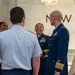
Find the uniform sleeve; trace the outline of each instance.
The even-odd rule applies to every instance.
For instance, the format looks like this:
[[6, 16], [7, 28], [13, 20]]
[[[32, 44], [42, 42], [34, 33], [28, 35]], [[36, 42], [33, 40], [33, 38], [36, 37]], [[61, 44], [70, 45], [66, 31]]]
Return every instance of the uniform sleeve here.
[[42, 55], [42, 50], [39, 44], [37, 37], [35, 37], [34, 42], [34, 50], [32, 58], [33, 57], [38, 57], [41, 53]]
[[0, 36], [0, 64], [1, 62], [1, 34]]
[[64, 66], [67, 66], [66, 61], [67, 63], [67, 58], [68, 48], [69, 38], [69, 34], [67, 30], [65, 29], [61, 29], [58, 33], [57, 40], [58, 38], [58, 51], [57, 58], [55, 66], [55, 71], [60, 72], [63, 70]]
[[[1, 63], [1, 47], [0, 47], [0, 63]], [[1, 46], [1, 45], [0, 45]]]

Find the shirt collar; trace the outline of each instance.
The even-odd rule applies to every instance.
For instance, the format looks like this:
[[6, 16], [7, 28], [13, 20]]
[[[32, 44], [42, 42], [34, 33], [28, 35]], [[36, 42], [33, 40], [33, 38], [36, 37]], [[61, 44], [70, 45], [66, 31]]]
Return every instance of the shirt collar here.
[[38, 35], [36, 36], [39, 37], [42, 35], [42, 34]]
[[60, 24], [58, 24], [55, 28], [55, 29], [58, 28], [59, 25], [62, 25]]
[[19, 25], [14, 25], [13, 24], [12, 29], [17, 29], [18, 30], [23, 29], [23, 27]]

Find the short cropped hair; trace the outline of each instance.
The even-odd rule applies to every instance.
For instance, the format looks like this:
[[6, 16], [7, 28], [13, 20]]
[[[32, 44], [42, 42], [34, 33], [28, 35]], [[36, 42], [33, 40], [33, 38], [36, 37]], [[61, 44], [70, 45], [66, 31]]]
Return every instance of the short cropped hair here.
[[21, 23], [23, 16], [25, 19], [25, 14], [23, 9], [20, 7], [15, 7], [11, 9], [10, 12], [10, 21], [14, 24]]

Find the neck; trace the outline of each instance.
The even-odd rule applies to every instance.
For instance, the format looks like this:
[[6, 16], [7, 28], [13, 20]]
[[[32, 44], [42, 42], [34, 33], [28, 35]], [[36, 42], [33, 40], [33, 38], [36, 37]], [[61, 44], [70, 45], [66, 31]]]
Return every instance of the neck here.
[[20, 23], [16, 23], [18, 24], [12, 24], [15, 25], [22, 26], [23, 28], [24, 25]]
[[44, 34], [42, 33], [40, 34], [35, 34], [38, 35]]
[[59, 22], [55, 24], [55, 27], [61, 24], [61, 22]]

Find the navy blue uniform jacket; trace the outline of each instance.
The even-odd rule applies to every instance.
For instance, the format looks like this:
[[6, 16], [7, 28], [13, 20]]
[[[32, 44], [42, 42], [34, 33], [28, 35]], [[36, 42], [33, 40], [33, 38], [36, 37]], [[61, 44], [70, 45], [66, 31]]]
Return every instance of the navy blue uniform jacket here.
[[48, 57], [46, 63], [45, 71], [44, 75], [54, 75], [54, 73], [55, 71], [60, 73], [60, 75], [68, 75], [68, 70], [67, 57], [68, 50], [69, 38], [69, 32], [68, 31], [63, 24], [60, 24], [53, 32], [53, 33], [50, 40], [51, 41], [50, 44], [49, 52]]
[[[38, 37], [38, 39], [39, 43], [42, 49], [42, 51], [48, 49], [49, 51], [50, 41], [50, 36], [49, 36], [42, 34]], [[39, 75], [44, 75], [45, 64], [46, 62], [46, 58], [44, 58], [45, 55], [43, 51], [43, 56], [41, 58], [40, 66]], [[41, 73], [40, 74], [40, 72], [41, 72]]]
[[42, 49], [43, 50], [48, 49], [50, 45], [50, 41], [49, 43], [50, 39], [50, 36], [44, 35], [46, 34], [41, 34], [38, 38], [39, 43]]

